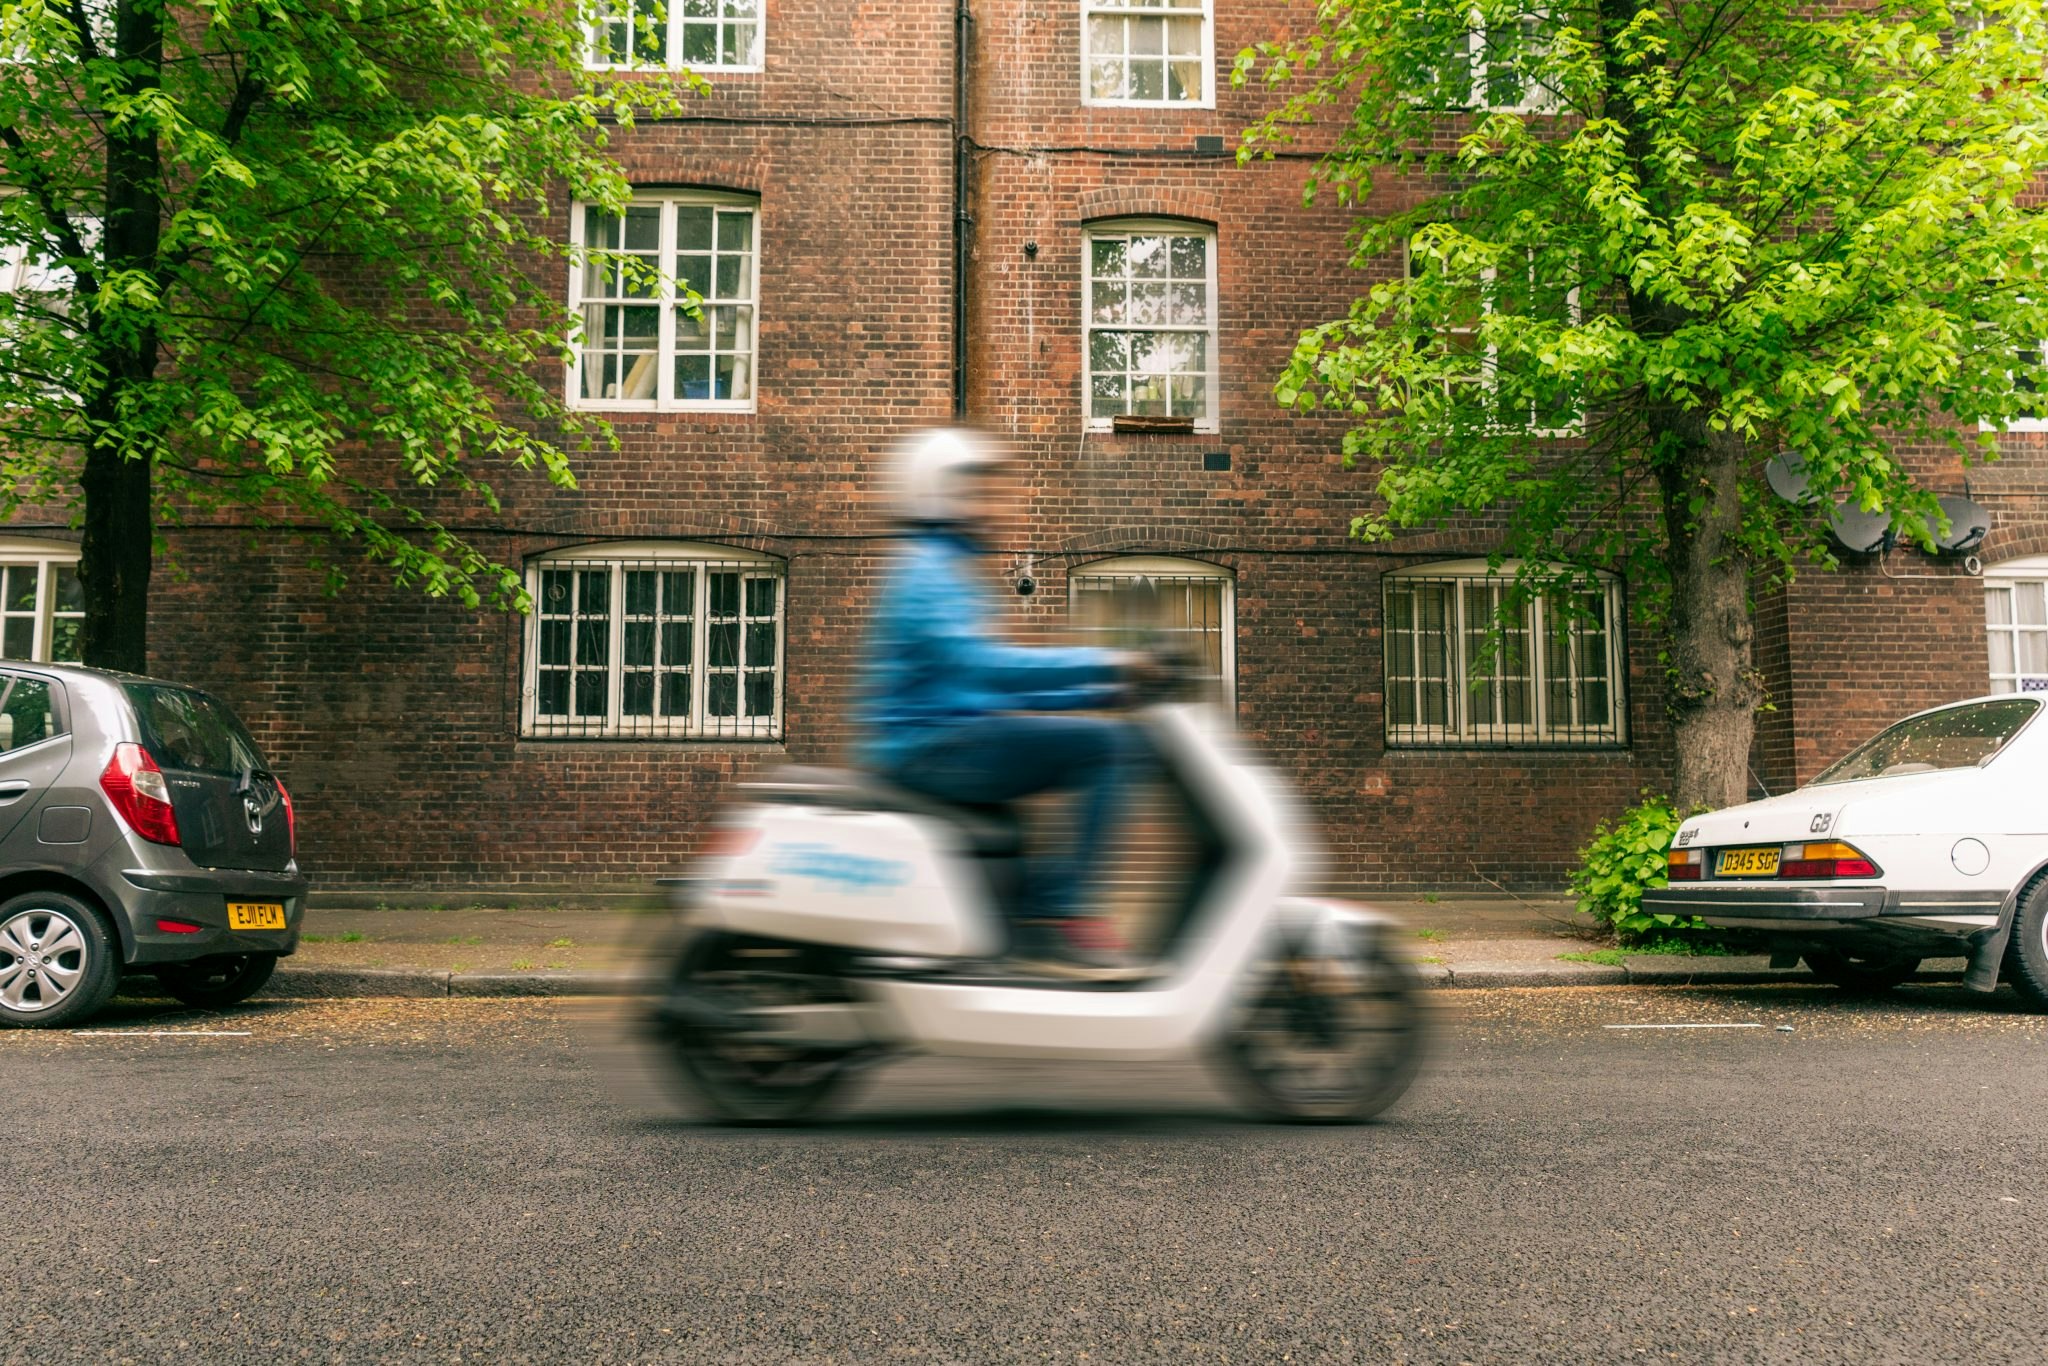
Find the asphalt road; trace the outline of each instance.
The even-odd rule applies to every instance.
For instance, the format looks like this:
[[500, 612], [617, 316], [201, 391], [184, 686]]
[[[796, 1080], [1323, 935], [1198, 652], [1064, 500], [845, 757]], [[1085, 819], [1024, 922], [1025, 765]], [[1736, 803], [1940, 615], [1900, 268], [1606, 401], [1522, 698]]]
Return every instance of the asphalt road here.
[[[2048, 1349], [2048, 1022], [1955, 989], [1912, 988], [1884, 1007], [1848, 1007], [1826, 989], [1455, 992], [1435, 1064], [1385, 1123], [1341, 1130], [1247, 1124], [1193, 1066], [1075, 1070], [923, 1061], [881, 1072], [841, 1124], [792, 1133], [714, 1129], [678, 1119], [591, 1005], [480, 1001], [283, 1003], [212, 1017], [125, 1004], [90, 1035], [0, 1034], [0, 1085], [10, 1137], [0, 1197], [8, 1246], [0, 1281], [0, 1360], [983, 1361], [1524, 1361], [2041, 1362]], [[1761, 1024], [1755, 1029], [1609, 1029], [1614, 1024]]]

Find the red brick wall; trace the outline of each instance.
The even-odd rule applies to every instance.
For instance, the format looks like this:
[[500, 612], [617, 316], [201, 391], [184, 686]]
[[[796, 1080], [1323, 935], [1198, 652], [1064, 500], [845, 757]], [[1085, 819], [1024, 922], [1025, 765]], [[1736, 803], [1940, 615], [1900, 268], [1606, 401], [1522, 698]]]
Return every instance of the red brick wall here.
[[[392, 587], [365, 569], [339, 598], [324, 597], [301, 549], [226, 529], [180, 532], [172, 543], [189, 579], [164, 583], [154, 621], [158, 671], [217, 687], [256, 727], [298, 796], [306, 862], [325, 887], [622, 888], [675, 868], [730, 779], [765, 763], [836, 758], [863, 625], [881, 573], [876, 464], [899, 432], [946, 418], [951, 406], [952, 4], [854, 5], [771, 3], [764, 74], [715, 76], [717, 92], [682, 121], [628, 131], [615, 144], [638, 182], [746, 190], [762, 197], [758, 413], [618, 415], [621, 452], [581, 457], [574, 493], [527, 476], [504, 480], [502, 515], [452, 508], [488, 552], [510, 560], [586, 540], [665, 537], [740, 543], [787, 559], [785, 739], [768, 744], [539, 741], [518, 738], [521, 624]], [[1217, 110], [1084, 109], [1079, 102], [1078, 7], [977, 0], [969, 405], [1027, 459], [1031, 520], [1003, 559], [1035, 553], [1042, 591], [1013, 610], [1020, 632], [1059, 630], [1069, 565], [1103, 553], [1184, 554], [1235, 571], [1237, 679], [1242, 732], [1301, 787], [1328, 834], [1331, 885], [1349, 889], [1555, 887], [1591, 826], [1668, 777], [1655, 641], [1630, 633], [1630, 746], [1607, 751], [1389, 751], [1384, 744], [1380, 574], [1408, 563], [1486, 554], [1499, 529], [1483, 519], [1367, 551], [1344, 534], [1371, 484], [1338, 466], [1339, 422], [1280, 413], [1269, 390], [1301, 327], [1338, 314], [1391, 260], [1345, 271], [1347, 214], [1300, 206], [1303, 160], [1253, 164], [1194, 150], [1197, 135], [1235, 140], [1259, 97], [1222, 90]], [[1946, 574], [1948, 580], [1889, 579], [1867, 565], [1834, 580], [1811, 575], [1762, 605], [1759, 661], [1780, 704], [1760, 725], [1758, 770], [1776, 791], [1908, 706], [1982, 689], [1981, 601], [1953, 570], [1901, 553], [1892, 570]], [[1081, 239], [1087, 220], [1137, 214], [1187, 216], [1215, 227], [1219, 257], [1221, 432], [1192, 438], [1082, 435]], [[1980, 479], [2004, 519], [1993, 545], [2048, 550], [2048, 461], [2032, 459]], [[1298, 5], [1222, 2], [1214, 47], [1221, 76], [1235, 51], [1300, 19]]]

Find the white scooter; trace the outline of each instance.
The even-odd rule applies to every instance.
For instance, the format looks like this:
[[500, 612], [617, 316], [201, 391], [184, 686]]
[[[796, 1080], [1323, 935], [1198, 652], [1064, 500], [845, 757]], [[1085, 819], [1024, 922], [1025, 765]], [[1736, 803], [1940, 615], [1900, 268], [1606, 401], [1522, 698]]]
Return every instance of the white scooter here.
[[1418, 978], [1396, 951], [1392, 920], [1371, 909], [1287, 894], [1304, 873], [1303, 830], [1275, 776], [1238, 753], [1213, 707], [1167, 698], [1135, 713], [1196, 843], [1153, 969], [1142, 980], [1078, 981], [1033, 976], [1004, 961], [1006, 910], [1020, 883], [1020, 826], [1007, 808], [950, 806], [852, 771], [787, 767], [750, 786], [695, 875], [672, 882], [684, 935], [650, 1019], [689, 1087], [718, 1118], [745, 1123], [793, 1123], [816, 1115], [862, 1068], [903, 1053], [1092, 1061], [1215, 1057], [1260, 1112], [1289, 1121], [1362, 1121], [1399, 1099], [1417, 1073], [1424, 1028]]

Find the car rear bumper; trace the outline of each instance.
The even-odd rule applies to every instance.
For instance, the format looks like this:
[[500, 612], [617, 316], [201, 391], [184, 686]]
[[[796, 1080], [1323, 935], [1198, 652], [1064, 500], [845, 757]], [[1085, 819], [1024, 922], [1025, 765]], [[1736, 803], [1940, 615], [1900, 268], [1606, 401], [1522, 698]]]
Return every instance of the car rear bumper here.
[[1883, 914], [1887, 893], [1882, 887], [1826, 889], [1748, 885], [1734, 886], [1707, 884], [1645, 891], [1642, 908], [1651, 913], [1696, 916], [1710, 920], [1723, 916], [1801, 920], [1846, 920], [1870, 918]]
[[[258, 953], [290, 954], [296, 950], [309, 880], [303, 875], [234, 870], [191, 869], [172, 872], [125, 868], [120, 898], [132, 932], [129, 966], [146, 966], [225, 954]], [[228, 928], [228, 901], [275, 902], [284, 907], [285, 927], [280, 930], [237, 930]], [[174, 931], [158, 928], [162, 919], [200, 927], [195, 931]]]
[[1874, 886], [1831, 888], [1704, 883], [1645, 891], [1642, 906], [1649, 913], [1694, 916], [1719, 927], [1792, 930], [1881, 929], [1888, 933], [1917, 932], [1932, 938], [1963, 938], [1996, 925], [2006, 899], [2001, 892], [1904, 891]]

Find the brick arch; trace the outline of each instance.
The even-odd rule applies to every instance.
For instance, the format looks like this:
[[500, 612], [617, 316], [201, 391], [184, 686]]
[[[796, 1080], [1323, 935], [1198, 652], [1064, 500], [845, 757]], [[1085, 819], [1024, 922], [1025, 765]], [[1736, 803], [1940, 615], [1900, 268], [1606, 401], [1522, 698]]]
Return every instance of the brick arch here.
[[1118, 525], [1069, 537], [1058, 546], [1062, 552], [1072, 555], [1097, 557], [1144, 554], [1185, 554], [1198, 556], [1223, 552], [1227, 543], [1224, 537], [1211, 532], [1190, 528], [1155, 526]]
[[2007, 511], [1988, 503], [1993, 512], [1993, 526], [1984, 543], [1974, 552], [1987, 569], [2008, 561], [2048, 555], [2048, 519], [2038, 514], [2022, 514], [2008, 517]]
[[728, 517], [717, 523], [679, 529], [672, 524], [644, 524], [630, 519], [594, 529], [561, 527], [537, 539], [544, 543], [522, 555], [527, 560], [579, 547], [633, 541], [692, 542], [724, 546], [769, 555], [785, 562], [793, 557], [790, 538], [768, 533], [757, 520]]
[[628, 178], [637, 191], [686, 190], [728, 191], [761, 195], [770, 178], [765, 160], [758, 158], [728, 158], [703, 155], [667, 147], [652, 146], [617, 156]]
[[1105, 219], [1160, 217], [1187, 219], [1215, 226], [1221, 219], [1221, 197], [1215, 193], [1193, 189], [1152, 186], [1130, 186], [1087, 191], [1078, 200], [1079, 219], [1083, 224]]

